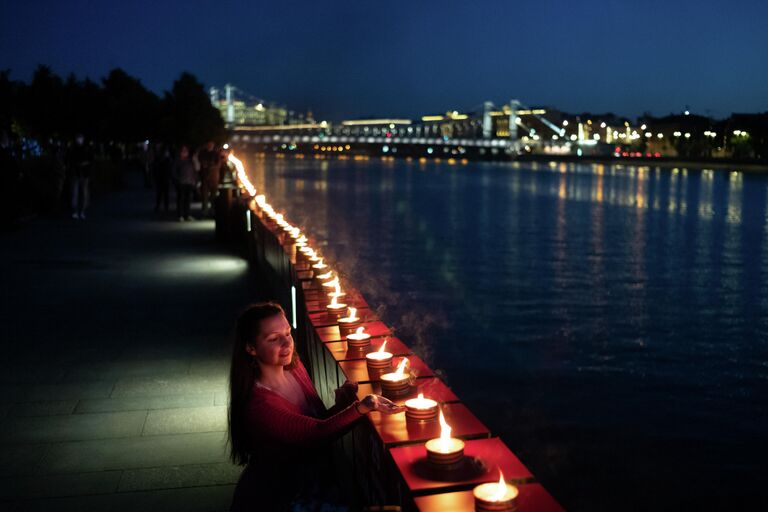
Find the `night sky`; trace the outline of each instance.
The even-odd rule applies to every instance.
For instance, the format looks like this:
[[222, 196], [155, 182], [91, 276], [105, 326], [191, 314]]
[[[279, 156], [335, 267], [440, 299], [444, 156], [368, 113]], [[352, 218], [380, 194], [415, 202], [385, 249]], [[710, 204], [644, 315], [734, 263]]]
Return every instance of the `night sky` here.
[[16, 1], [2, 0], [0, 11], [0, 69], [10, 69], [12, 78], [28, 81], [38, 63], [50, 64], [56, 73], [101, 78], [113, 67], [121, 67], [158, 93], [169, 88], [182, 69], [190, 71], [207, 85], [233, 84], [254, 95], [299, 110], [312, 109], [318, 118], [339, 119], [372, 115], [413, 117], [427, 113], [475, 109], [485, 100], [501, 103], [515, 97], [527, 105], [546, 105], [572, 112], [611, 112], [634, 116], [646, 111], [659, 115], [683, 110], [687, 104], [692, 112], [720, 117], [736, 112], [768, 111], [768, 3], [763, 0], [523, 1], [306, 1], [257, 2], [253, 1]]

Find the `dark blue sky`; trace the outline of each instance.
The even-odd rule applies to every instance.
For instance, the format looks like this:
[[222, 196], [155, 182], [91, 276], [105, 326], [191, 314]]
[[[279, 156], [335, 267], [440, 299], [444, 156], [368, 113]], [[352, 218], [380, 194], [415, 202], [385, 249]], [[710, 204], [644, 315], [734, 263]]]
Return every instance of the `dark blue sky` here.
[[537, 1], [323, 1], [124, 1], [0, 1], [0, 69], [11, 68], [13, 78], [27, 80], [38, 63], [50, 64], [57, 73], [100, 78], [112, 67], [121, 67], [158, 93], [168, 88], [182, 70], [191, 71], [207, 85], [233, 83], [251, 94], [332, 119], [370, 115], [414, 116], [451, 109], [470, 109], [488, 100], [500, 103], [515, 97], [529, 105], [548, 105], [570, 111], [609, 111], [634, 116], [647, 110], [661, 115], [690, 106], [693, 112], [723, 117], [734, 111], [766, 111], [768, 106], [768, 4], [762, 0]]

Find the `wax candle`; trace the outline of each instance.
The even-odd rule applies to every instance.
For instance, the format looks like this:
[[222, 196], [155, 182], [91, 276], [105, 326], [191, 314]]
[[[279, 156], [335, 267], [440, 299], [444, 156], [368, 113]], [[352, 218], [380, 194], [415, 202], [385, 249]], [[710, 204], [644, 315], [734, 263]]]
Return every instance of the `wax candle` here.
[[445, 420], [444, 415], [441, 409], [439, 415], [439, 420], [441, 427], [441, 434], [439, 438], [434, 439], [427, 441], [426, 446], [428, 460], [437, 467], [447, 469], [461, 462], [463, 458], [463, 452], [465, 444], [462, 440], [451, 437], [452, 430]]
[[475, 504], [475, 511], [482, 512], [510, 511], [515, 509], [516, 501], [519, 494], [519, 490], [516, 486], [506, 483], [502, 474], [499, 470], [500, 477], [498, 482], [480, 484], [474, 488], [473, 493]]
[[419, 393], [417, 398], [410, 399], [405, 402], [406, 412], [406, 420], [410, 421], [419, 422], [434, 421], [437, 417], [438, 409], [438, 405], [436, 401], [428, 398], [424, 398], [423, 393]]
[[365, 348], [370, 345], [370, 334], [364, 332], [364, 327], [360, 325], [355, 332], [350, 334], [346, 335], [346, 337], [349, 347], [354, 348]]

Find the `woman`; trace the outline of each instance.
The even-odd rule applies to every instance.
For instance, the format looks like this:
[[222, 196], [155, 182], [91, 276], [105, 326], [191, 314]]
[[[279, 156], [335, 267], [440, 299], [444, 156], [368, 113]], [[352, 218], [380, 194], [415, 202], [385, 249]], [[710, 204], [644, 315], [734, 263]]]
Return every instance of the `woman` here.
[[286, 510], [299, 495], [306, 498], [310, 487], [323, 491], [329, 488], [327, 478], [331, 474], [329, 442], [342, 434], [367, 413], [375, 410], [387, 413], [401, 412], [401, 408], [385, 398], [370, 394], [362, 400], [356, 400], [357, 384], [349, 381], [336, 391], [336, 404], [330, 409], [326, 409], [313, 386], [306, 370], [296, 356], [290, 326], [281, 307], [275, 303], [263, 303], [248, 307], [238, 320], [230, 374], [229, 437], [232, 462], [246, 467], [238, 483], [233, 499], [232, 510]]

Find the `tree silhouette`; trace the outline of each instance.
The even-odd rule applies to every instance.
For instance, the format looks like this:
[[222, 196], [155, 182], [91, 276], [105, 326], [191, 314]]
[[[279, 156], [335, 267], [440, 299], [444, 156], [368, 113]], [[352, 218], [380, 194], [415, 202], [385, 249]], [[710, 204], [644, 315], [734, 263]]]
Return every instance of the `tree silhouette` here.
[[184, 72], [174, 83], [171, 91], [166, 93], [163, 103], [163, 117], [160, 125], [166, 138], [176, 144], [187, 144], [193, 147], [199, 146], [208, 140], [223, 141], [226, 136], [224, 124], [219, 111], [212, 104], [202, 84], [190, 73]]
[[118, 68], [114, 69], [98, 84], [89, 79], [81, 80], [71, 74], [64, 80], [53, 72], [50, 67], [41, 65], [35, 71], [29, 84], [11, 80], [9, 71], [0, 71], [0, 131], [19, 137], [36, 140], [45, 150], [52, 142], [72, 140], [77, 134], [83, 134], [87, 139], [104, 144], [133, 144], [148, 140], [156, 140], [178, 144], [184, 143], [195, 146], [212, 139], [222, 143], [226, 137], [223, 121], [217, 109], [212, 106], [202, 84], [190, 73], [182, 73], [162, 100], [135, 78]]
[[158, 98], [144, 87], [139, 80], [130, 76], [122, 69], [116, 68], [111, 71], [103, 81], [103, 94], [104, 118], [103, 135], [110, 141], [137, 142], [152, 138], [156, 131], [156, 123], [158, 118], [159, 102]]

